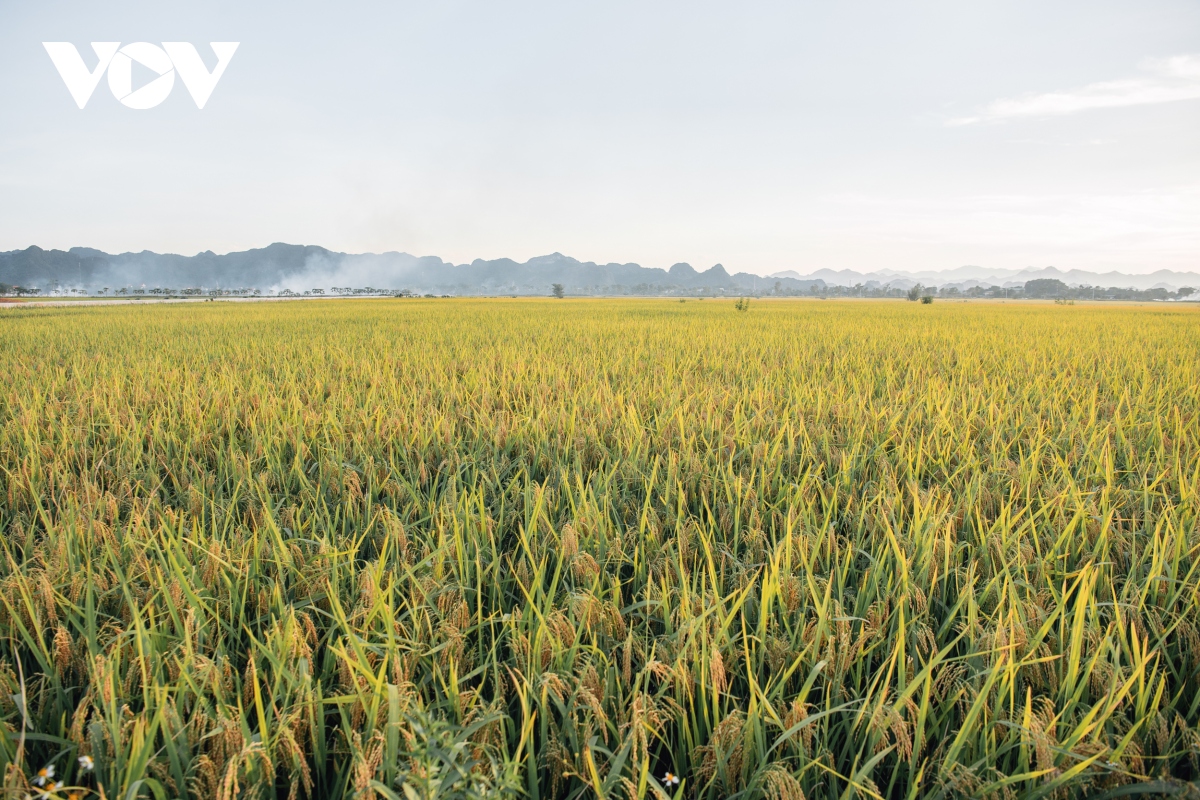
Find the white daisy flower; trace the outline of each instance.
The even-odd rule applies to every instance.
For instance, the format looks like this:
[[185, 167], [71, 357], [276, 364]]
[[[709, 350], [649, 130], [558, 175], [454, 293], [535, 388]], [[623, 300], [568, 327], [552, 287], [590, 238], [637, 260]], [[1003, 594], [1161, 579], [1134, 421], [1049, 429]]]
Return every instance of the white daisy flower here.
[[37, 772], [32, 782], [38, 786], [45, 786], [47, 780], [53, 779], [55, 772], [55, 768], [53, 764], [48, 764]]

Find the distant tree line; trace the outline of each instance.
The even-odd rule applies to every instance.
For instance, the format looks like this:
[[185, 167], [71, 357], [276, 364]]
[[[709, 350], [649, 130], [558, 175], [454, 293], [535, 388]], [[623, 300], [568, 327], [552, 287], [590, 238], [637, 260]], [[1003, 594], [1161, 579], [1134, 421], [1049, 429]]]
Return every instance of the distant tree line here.
[[[1185, 299], [1194, 296], [1195, 290], [1186, 286], [1174, 291], [1164, 288], [1140, 290], [1132, 288], [1087, 286], [1069, 286], [1058, 279], [1035, 279], [1018, 286], [977, 286], [966, 288], [953, 285], [938, 287], [918, 284], [905, 288], [877, 284], [846, 286], [829, 285], [820, 280], [798, 286], [794, 282], [764, 281], [761, 289], [746, 291], [744, 287], [682, 287], [677, 285], [652, 283], [583, 286], [572, 288], [571, 293], [577, 296], [604, 296], [741, 297], [893, 298], [927, 302], [932, 298], [986, 298], [1080, 300], [1165, 301]], [[273, 292], [251, 287], [230, 288], [104, 287], [99, 289], [65, 288], [55, 285], [44, 288], [0, 283], [0, 296], [99, 296], [175, 298], [214, 297], [327, 297], [326, 289], [316, 288], [300, 291], [285, 289]], [[409, 289], [387, 289], [371, 287], [332, 287], [327, 294], [344, 297], [384, 296], [389, 297], [447, 297], [451, 294], [473, 296], [535, 296], [548, 294], [563, 298], [566, 288], [563, 284], [555, 283], [548, 286], [475, 287], [466, 285], [447, 287], [423, 294]]]
[[1175, 291], [1164, 288], [1156, 288], [1141, 290], [1134, 288], [1088, 286], [1069, 286], [1059, 279], [1034, 279], [1019, 286], [999, 287], [995, 286], [987, 287], [977, 286], [964, 289], [956, 286], [934, 287], [922, 287], [919, 283], [906, 293], [909, 300], [923, 299], [927, 297], [958, 298], [986, 298], [1080, 300], [1161, 301], [1186, 299], [1193, 296], [1195, 290], [1190, 287], [1182, 287]]
[[1069, 286], [1060, 280], [1054, 279], [1037, 279], [1025, 283], [1021, 293], [1024, 297], [1052, 299], [1136, 300], [1147, 301], [1158, 301], [1186, 299], [1194, 294], [1195, 290], [1190, 287], [1182, 287], [1175, 291], [1160, 287], [1142, 290], [1131, 288], [1087, 286]]

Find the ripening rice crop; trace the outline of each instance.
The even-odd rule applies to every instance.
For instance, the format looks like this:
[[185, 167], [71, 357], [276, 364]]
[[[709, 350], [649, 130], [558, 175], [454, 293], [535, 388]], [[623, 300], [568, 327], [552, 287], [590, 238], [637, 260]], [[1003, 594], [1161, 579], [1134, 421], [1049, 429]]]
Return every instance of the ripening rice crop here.
[[1200, 777], [1200, 317], [1193, 309], [963, 304], [758, 302], [741, 314], [729, 302], [393, 300], [11, 310], [0, 312], [0, 547], [0, 765], [8, 795], [233, 798], [771, 798], [1064, 797], [1135, 789], [1169, 794]]

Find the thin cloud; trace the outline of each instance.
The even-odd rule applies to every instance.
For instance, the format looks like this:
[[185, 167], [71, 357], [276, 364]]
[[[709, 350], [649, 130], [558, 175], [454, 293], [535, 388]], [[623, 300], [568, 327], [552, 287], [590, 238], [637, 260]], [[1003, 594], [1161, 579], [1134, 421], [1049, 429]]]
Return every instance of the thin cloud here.
[[1149, 59], [1140, 66], [1147, 77], [1095, 83], [1077, 89], [1058, 92], [1034, 93], [996, 100], [981, 109], [976, 115], [948, 120], [947, 125], [965, 125], [1024, 117], [1060, 116], [1088, 110], [1165, 103], [1200, 98], [1200, 55], [1182, 55], [1164, 59]]

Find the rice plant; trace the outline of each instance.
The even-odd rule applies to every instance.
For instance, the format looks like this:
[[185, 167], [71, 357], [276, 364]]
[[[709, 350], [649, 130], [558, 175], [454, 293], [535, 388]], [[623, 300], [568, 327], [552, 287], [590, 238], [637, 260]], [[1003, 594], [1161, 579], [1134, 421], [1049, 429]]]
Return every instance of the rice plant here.
[[761, 302], [749, 316], [719, 304], [658, 301], [379, 300], [346, 302], [5, 310], [0, 316], [0, 525], [0, 764], [7, 796], [258, 798], [770, 798], [1063, 797], [1110, 792], [1181, 793], [1200, 776], [1200, 316], [1192, 309], [954, 304]]

